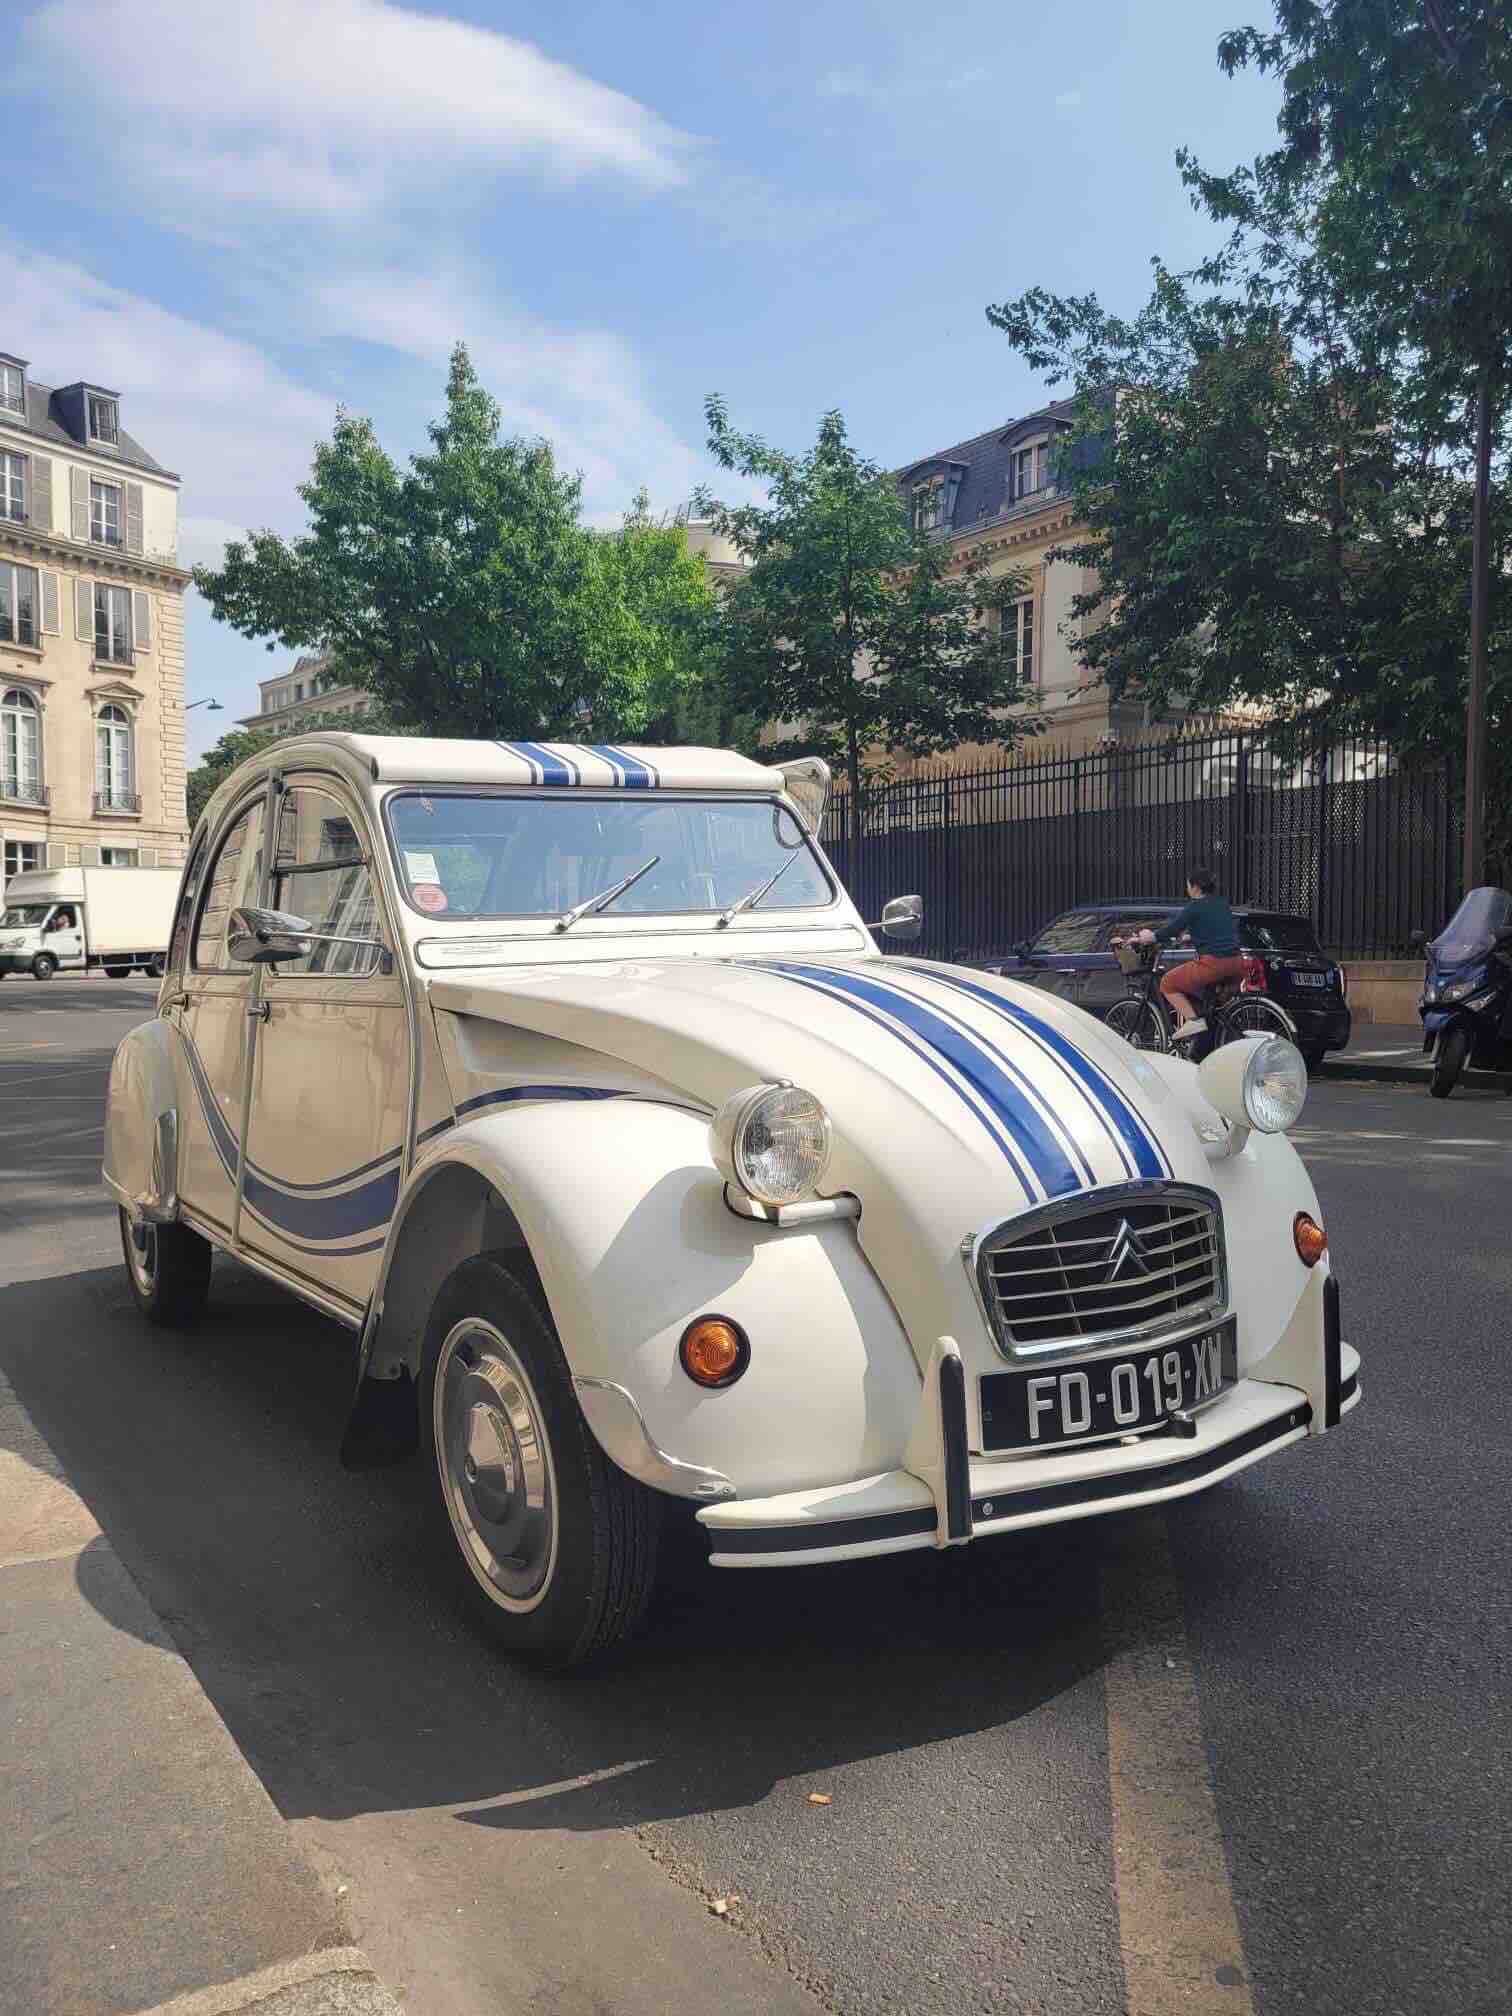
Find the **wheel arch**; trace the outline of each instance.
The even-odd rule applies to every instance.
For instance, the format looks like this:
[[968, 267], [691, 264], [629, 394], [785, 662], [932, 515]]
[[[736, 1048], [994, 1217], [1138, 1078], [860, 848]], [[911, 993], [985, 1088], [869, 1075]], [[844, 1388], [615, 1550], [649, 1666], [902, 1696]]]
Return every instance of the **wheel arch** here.
[[180, 1216], [177, 1180], [180, 1131], [174, 1046], [181, 1040], [169, 1023], [158, 1017], [129, 1032], [116, 1049], [109, 1074], [102, 1165], [103, 1181], [132, 1219], [169, 1225]]

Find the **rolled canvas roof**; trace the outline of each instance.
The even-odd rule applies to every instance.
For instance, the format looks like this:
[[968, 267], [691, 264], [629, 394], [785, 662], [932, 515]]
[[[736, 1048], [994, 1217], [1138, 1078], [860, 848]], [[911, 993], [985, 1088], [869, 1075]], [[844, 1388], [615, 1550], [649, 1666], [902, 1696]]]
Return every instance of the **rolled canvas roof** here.
[[729, 751], [692, 747], [657, 748], [629, 745], [510, 742], [334, 734], [308, 738], [341, 743], [368, 765], [376, 782], [419, 782], [584, 788], [736, 790], [770, 792], [784, 788], [781, 772]]

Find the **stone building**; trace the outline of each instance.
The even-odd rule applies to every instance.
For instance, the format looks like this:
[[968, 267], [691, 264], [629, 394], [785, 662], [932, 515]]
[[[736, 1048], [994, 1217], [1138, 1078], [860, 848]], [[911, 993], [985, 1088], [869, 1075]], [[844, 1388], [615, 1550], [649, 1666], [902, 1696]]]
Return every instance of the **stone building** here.
[[327, 714], [361, 716], [370, 705], [371, 695], [361, 687], [345, 683], [329, 670], [329, 659], [323, 652], [301, 656], [288, 671], [259, 682], [259, 710], [240, 719], [239, 725], [248, 729], [291, 729], [316, 716]]
[[179, 481], [123, 428], [121, 394], [83, 380], [57, 389], [35, 381], [24, 358], [0, 352], [0, 846], [0, 879], [29, 867], [85, 865], [164, 865], [182, 862], [185, 842], [184, 591], [190, 577], [177, 561]]

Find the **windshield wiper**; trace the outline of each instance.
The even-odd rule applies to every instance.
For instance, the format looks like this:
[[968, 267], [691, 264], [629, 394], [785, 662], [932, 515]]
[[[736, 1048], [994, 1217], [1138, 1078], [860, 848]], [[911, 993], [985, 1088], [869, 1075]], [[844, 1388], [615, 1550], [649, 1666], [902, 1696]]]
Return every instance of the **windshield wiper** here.
[[556, 920], [555, 929], [559, 932], [566, 932], [585, 915], [596, 914], [625, 892], [660, 862], [660, 855], [654, 855], [628, 875], [607, 889], [579, 903], [566, 911]]
[[725, 928], [740, 914], [753, 907], [765, 897], [800, 856], [796, 849], [776, 871], [757, 887], [740, 898], [720, 915], [716, 923], [716, 928]]

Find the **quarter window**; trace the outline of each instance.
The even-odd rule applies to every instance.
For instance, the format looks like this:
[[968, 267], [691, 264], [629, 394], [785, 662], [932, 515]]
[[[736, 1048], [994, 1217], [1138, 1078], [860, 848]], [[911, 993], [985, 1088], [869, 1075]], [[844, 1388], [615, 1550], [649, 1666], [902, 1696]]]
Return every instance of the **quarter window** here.
[[339, 801], [323, 790], [298, 786], [284, 795], [280, 810], [271, 905], [305, 919], [316, 932], [352, 942], [315, 942], [305, 958], [279, 962], [279, 973], [366, 977], [377, 971], [382, 948], [373, 880], [354, 823]]
[[250, 969], [230, 959], [226, 944], [226, 928], [232, 908], [257, 903], [262, 865], [263, 801], [259, 798], [251, 803], [237, 818], [220, 847], [194, 932], [193, 964], [196, 970], [244, 972]]
[[25, 414], [24, 377], [21, 367], [12, 364], [0, 364], [0, 409]]
[[28, 470], [27, 458], [22, 454], [4, 453], [0, 455], [0, 517], [24, 523], [27, 517], [26, 485]]
[[33, 646], [37, 643], [38, 570], [0, 562], [0, 640], [16, 644]]
[[94, 543], [118, 547], [122, 543], [121, 522], [121, 490], [118, 484], [90, 479], [90, 513], [91, 539]]
[[39, 711], [33, 696], [21, 689], [10, 689], [0, 697], [0, 795], [24, 801], [39, 802], [41, 797], [41, 739]]
[[95, 658], [100, 661], [131, 664], [133, 650], [130, 591], [97, 583], [94, 590], [95, 606]]
[[88, 401], [88, 422], [90, 439], [114, 446], [118, 441], [118, 429], [117, 406], [115, 399], [97, 395], [90, 395]]
[[1066, 954], [1090, 952], [1096, 948], [1099, 923], [1098, 912], [1070, 912], [1054, 921], [1040, 936], [1033, 949], [1038, 954]]

